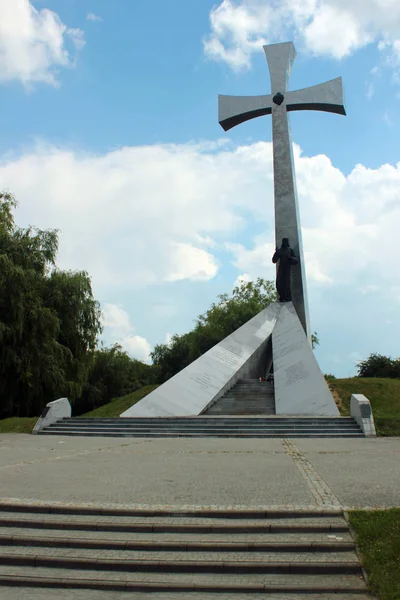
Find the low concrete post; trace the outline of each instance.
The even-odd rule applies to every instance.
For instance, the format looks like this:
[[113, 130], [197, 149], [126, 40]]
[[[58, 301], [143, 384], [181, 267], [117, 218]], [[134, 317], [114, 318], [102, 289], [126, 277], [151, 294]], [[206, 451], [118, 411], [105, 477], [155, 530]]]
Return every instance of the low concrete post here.
[[353, 417], [364, 433], [366, 437], [376, 437], [376, 433], [370, 401], [362, 394], [352, 394], [350, 404], [350, 411], [351, 417]]
[[48, 403], [43, 411], [41, 416], [37, 422], [32, 432], [33, 434], [37, 434], [41, 429], [50, 425], [60, 419], [65, 418], [70, 418], [72, 413], [70, 404], [68, 398], [62, 398]]

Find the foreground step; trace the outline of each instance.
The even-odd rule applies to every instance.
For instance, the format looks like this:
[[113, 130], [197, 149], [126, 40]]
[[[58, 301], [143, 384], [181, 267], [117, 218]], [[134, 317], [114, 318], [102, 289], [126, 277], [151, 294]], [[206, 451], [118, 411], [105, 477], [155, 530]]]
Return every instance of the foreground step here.
[[[233, 593], [219, 593], [217, 597], [214, 592], [191, 592], [186, 591], [184, 596], [185, 600], [222, 600], [238, 600], [239, 596]], [[115, 600], [119, 596], [119, 592], [110, 591], [85, 589], [84, 594], [84, 600]], [[173, 597], [178, 598], [179, 595], [166, 594], [163, 592], [152, 591], [150, 596], [144, 596], [142, 592], [137, 592], [130, 590], [129, 600], [143, 600], [148, 597], [151, 600], [169, 600]], [[357, 594], [351, 593], [332, 594], [324, 592], [323, 600], [371, 600], [371, 596], [357, 592]], [[262, 592], [258, 593], [252, 593], [244, 597], [250, 600], [287, 600], [287, 594]], [[22, 600], [18, 586], [5, 588], [2, 600]], [[57, 591], [57, 600], [71, 600], [77, 598], [76, 591], [71, 599], [71, 590], [59, 588]], [[30, 588], [26, 592], [30, 600], [43, 600], [43, 592], [38, 588]], [[295, 600], [311, 600], [317, 597], [311, 593], [302, 594], [296, 592], [294, 596]], [[319, 599], [322, 597], [318, 593]], [[83, 598], [80, 594], [79, 598]]]
[[221, 599], [230, 594], [236, 598], [259, 593], [264, 599], [273, 594], [301, 597], [320, 594], [327, 600], [334, 593], [336, 600], [345, 599], [350, 595], [365, 600], [366, 590], [361, 569], [347, 523], [339, 509], [309, 509], [301, 511], [252, 509], [192, 509], [124, 508], [28, 504], [0, 503], [0, 597], [8, 600], [5, 590], [9, 588], [55, 588], [71, 590], [94, 590], [106, 593], [130, 592], [134, 599], [136, 594], [151, 593], [151, 597], [168, 592], [170, 597], [184, 600], [200, 596], [204, 600], [218, 594]]
[[186, 592], [196, 592], [247, 594], [251, 593], [320, 594], [335, 593], [337, 600], [341, 600], [339, 594], [357, 594], [365, 595], [367, 590], [361, 577], [357, 575], [347, 575], [343, 576], [329, 575], [318, 576], [312, 575], [281, 574], [253, 575], [233, 576], [226, 574], [198, 574], [152, 573], [146, 576], [142, 573], [126, 573], [118, 578], [114, 573], [95, 573], [83, 570], [76, 570], [66, 574], [64, 570], [36, 567], [26, 567], [23, 574], [15, 572], [7, 573], [6, 568], [0, 566], [0, 586], [109, 590], [124, 592], [128, 591], [137, 592], [175, 592], [177, 598], [186, 598]]

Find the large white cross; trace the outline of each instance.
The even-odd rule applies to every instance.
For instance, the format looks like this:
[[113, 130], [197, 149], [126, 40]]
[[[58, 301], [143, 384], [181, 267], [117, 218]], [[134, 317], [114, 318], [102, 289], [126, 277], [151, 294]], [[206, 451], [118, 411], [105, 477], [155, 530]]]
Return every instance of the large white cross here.
[[256, 117], [272, 114], [275, 217], [275, 245], [280, 245], [282, 238], [288, 237], [291, 245], [300, 260], [299, 265], [292, 268], [291, 290], [293, 303], [307, 336], [310, 337], [308, 305], [301, 232], [290, 130], [287, 112], [297, 110], [317, 110], [345, 115], [341, 77], [310, 87], [288, 92], [288, 83], [292, 65], [296, 55], [294, 45], [290, 42], [263, 46], [268, 63], [271, 82], [271, 94], [256, 96], [219, 96], [219, 122], [225, 131], [239, 124]]

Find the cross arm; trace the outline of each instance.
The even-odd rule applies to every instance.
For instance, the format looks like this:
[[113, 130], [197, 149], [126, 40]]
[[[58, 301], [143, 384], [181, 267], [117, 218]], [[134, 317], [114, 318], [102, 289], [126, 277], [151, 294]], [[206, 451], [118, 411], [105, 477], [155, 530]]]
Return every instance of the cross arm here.
[[287, 111], [304, 110], [316, 110], [346, 115], [344, 104], [342, 78], [338, 77], [329, 81], [313, 86], [294, 91], [286, 92], [285, 97]]
[[273, 94], [268, 95], [252, 96], [235, 96], [219, 95], [218, 99], [219, 115], [218, 120], [223, 129], [227, 131], [237, 125], [253, 118], [260, 116], [271, 114], [272, 108], [272, 102]]

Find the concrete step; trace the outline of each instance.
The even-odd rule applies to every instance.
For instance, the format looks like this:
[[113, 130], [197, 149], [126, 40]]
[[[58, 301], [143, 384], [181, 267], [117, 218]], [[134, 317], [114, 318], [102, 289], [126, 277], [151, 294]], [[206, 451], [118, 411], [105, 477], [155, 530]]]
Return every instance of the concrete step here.
[[[215, 427], [234, 428], [242, 427], [247, 428], [257, 428], [274, 427], [278, 426], [287, 428], [299, 426], [314, 427], [331, 427], [335, 428], [352, 427], [358, 426], [355, 421], [337, 422], [338, 421], [326, 422], [310, 419], [306, 421], [294, 420], [291, 422], [273, 418], [263, 421], [259, 417], [251, 418], [252, 420], [243, 421], [238, 418], [234, 422], [221, 419], [214, 421], [201, 420], [183, 421], [178, 422], [174, 421], [163, 421], [159, 419], [149, 422], [125, 422], [125, 419], [116, 419], [112, 422], [107, 423], [92, 419], [92, 421], [58, 421], [51, 426], [60, 427], [77, 427], [81, 426], [86, 427], [91, 426], [104, 427], [104, 426], [116, 428], [120, 427], [149, 428], [157, 427], [160, 428], [185, 428], [189, 427], [202, 428], [211, 428]], [[231, 416], [226, 414], [225, 418]]]
[[366, 594], [365, 584], [359, 574], [321, 574], [323, 575], [286, 573], [272, 574], [238, 574], [232, 577], [231, 573], [204, 573], [124, 572], [123, 575], [110, 572], [76, 569], [68, 571], [59, 568], [0, 566], [0, 586], [24, 586], [46, 588], [95, 589], [125, 592], [174, 592], [177, 598], [186, 598], [186, 593], [195, 591], [215, 594], [214, 599], [221, 593], [247, 594], [252, 593], [262, 593], [297, 594], [325, 594], [329, 593]]
[[336, 600], [344, 599], [350, 594], [363, 600], [366, 592], [361, 569], [347, 523], [339, 509], [311, 509], [300, 511], [251, 509], [247, 510], [187, 508], [172, 512], [167, 509], [49, 505], [2, 502], [0, 506], [0, 596], [6, 600], [17, 600], [7, 597], [7, 588], [29, 589], [27, 597], [36, 598], [29, 592], [37, 587], [45, 597], [45, 589], [88, 590], [119, 593], [129, 591], [132, 597], [148, 593], [185, 600], [196, 594], [203, 600], [208, 597], [224, 599], [227, 593], [237, 599], [250, 594], [260, 594], [264, 598], [276, 593], [299, 599], [301, 594], [322, 595], [325, 600], [333, 593]]
[[[341, 517], [287, 518], [263, 519], [214, 519], [167, 517], [163, 518], [137, 517], [120, 517], [77, 515], [72, 516], [54, 515], [20, 515], [2, 513], [0, 517], [1, 536], [8, 536], [7, 529], [40, 530], [63, 530], [65, 536], [67, 531], [79, 531], [149, 533], [212, 534], [232, 534], [236, 535], [251, 534], [283, 534], [318, 533], [328, 536], [340, 536], [348, 530], [347, 525]], [[51, 538], [53, 533], [45, 534]]]
[[235, 394], [256, 395], [273, 396], [274, 394], [274, 390], [272, 386], [264, 387], [251, 387], [247, 388], [247, 387], [236, 386], [232, 388], [226, 393]]
[[188, 417], [136, 417], [124, 418], [74, 417], [61, 419], [56, 423], [116, 423], [132, 424], [141, 423], [184, 423], [219, 423], [223, 422], [235, 424], [236, 427], [238, 423], [261, 423], [265, 424], [270, 423], [320, 423], [324, 424], [337, 423], [345, 424], [346, 423], [356, 423], [351, 417], [330, 417], [308, 416], [292, 416], [284, 417], [277, 415], [273, 417], [248, 418], [244, 417], [227, 417], [224, 419], [212, 417], [205, 415], [195, 415]]
[[157, 429], [169, 430], [178, 429], [214, 429], [235, 430], [240, 429], [244, 430], [251, 429], [263, 430], [268, 429], [318, 428], [323, 429], [359, 429], [356, 421], [339, 423], [337, 422], [325, 423], [310, 421], [306, 422], [302, 421], [288, 423], [273, 419], [267, 422], [260, 422], [254, 418], [254, 422], [249, 421], [243, 422], [238, 420], [235, 422], [227, 422], [223, 419], [219, 419], [214, 422], [204, 422], [200, 420], [186, 423], [164, 422], [156, 421], [153, 423], [142, 423], [138, 422], [132, 423], [125, 423], [125, 419], [117, 419], [113, 422], [103, 423], [94, 418], [92, 422], [86, 421], [79, 422], [75, 421], [54, 422], [50, 427], [59, 429], [68, 428], [94, 428], [99, 429], [103, 428], [122, 429], [152, 430]]
[[292, 432], [286, 433], [282, 432], [278, 433], [244, 433], [224, 433], [219, 434], [211, 431], [201, 433], [179, 432], [146, 433], [140, 432], [134, 432], [121, 430], [117, 432], [110, 432], [106, 430], [95, 432], [88, 430], [72, 430], [68, 429], [59, 431], [50, 429], [38, 432], [39, 435], [76, 436], [99, 437], [127, 437], [150, 438], [168, 438], [185, 437], [190, 438], [199, 437], [240, 438], [244, 439], [249, 438], [336, 438], [359, 438], [365, 436], [361, 433], [333, 433], [329, 432], [319, 433], [296, 433]]
[[293, 433], [358, 433], [361, 431], [356, 427], [349, 427], [345, 428], [339, 427], [333, 427], [327, 428], [315, 426], [301, 426], [287, 427], [283, 426], [279, 427], [240, 427], [236, 428], [214, 427], [173, 427], [169, 428], [161, 427], [150, 427], [146, 428], [132, 427], [98, 427], [94, 426], [78, 427], [75, 426], [60, 428], [53, 426], [49, 428], [49, 432], [53, 433], [58, 432], [62, 433], [67, 431], [96, 432], [100, 433], [105, 431], [118, 433], [119, 432], [129, 432], [133, 434], [148, 434], [152, 433], [169, 434], [182, 434], [186, 433], [191, 434], [206, 434], [210, 433], [219, 434], [232, 434], [233, 436], [241, 434], [252, 434]]
[[361, 567], [355, 553], [342, 553], [338, 556], [331, 553], [311, 553], [299, 555], [291, 553], [277, 562], [275, 554], [255, 553], [250, 555], [236, 557], [223, 552], [210, 554], [199, 553], [159, 552], [140, 552], [127, 550], [115, 551], [74, 549], [34, 548], [10, 548], [0, 550], [0, 565], [15, 567], [40, 567], [61, 569], [95, 571], [158, 573], [213, 573], [218, 574], [308, 574], [321, 575], [325, 574], [362, 575]]
[[338, 518], [342, 519], [343, 515], [341, 508], [302, 508], [296, 511], [284, 508], [240, 508], [198, 507], [194, 506], [176, 507], [173, 512], [168, 508], [142, 506], [136, 507], [130, 507], [114, 505], [110, 506], [86, 504], [67, 504], [36, 502], [32, 503], [21, 501], [14, 501], [0, 500], [0, 514], [7, 515], [11, 513], [16, 515], [28, 514], [32, 520], [37, 518], [44, 519], [59, 515], [69, 518], [70, 514], [77, 518], [84, 518], [88, 516], [105, 517], [147, 517], [158, 518], [163, 517], [209, 519], [224, 519], [230, 522], [239, 520], [282, 519], [289, 520], [294, 519], [301, 523], [305, 519], [326, 519]]
[[[119, 592], [86, 589], [82, 592], [75, 590], [71, 598], [71, 590], [58, 588], [57, 591], [57, 600], [119, 600], [121, 597]], [[53, 598], [53, 590], [46, 591], [36, 588], [24, 588], [20, 591], [19, 587], [2, 588], [3, 593], [2, 600], [40, 600], [45, 600]], [[186, 591], [184, 595], [185, 600], [238, 600], [238, 594], [232, 593], [220, 593], [194, 592]], [[129, 600], [171, 600], [180, 597], [175, 593], [172, 594], [168, 593], [151, 591], [151, 596], [145, 593], [129, 590]], [[333, 594], [324, 592], [323, 600], [371, 600], [371, 596], [361, 593], [356, 594], [352, 593], [343, 592], [339, 594]], [[288, 600], [288, 596], [281, 593], [250, 593], [245, 595], [245, 600]], [[311, 600], [316, 598], [316, 595], [297, 593], [290, 598], [297, 600]]]
[[221, 414], [266, 414], [266, 415], [275, 413], [275, 407], [262, 404], [246, 404], [239, 406], [236, 404], [222, 403], [224, 404], [218, 404], [218, 406], [212, 407], [208, 410], [208, 414], [212, 415], [216, 413]]
[[255, 401], [237, 402], [228, 399], [222, 399], [213, 405], [205, 415], [188, 417], [146, 418], [142, 417], [125, 419], [117, 418], [102, 419], [79, 417], [59, 420], [38, 433], [42, 435], [52, 435], [118, 437], [216, 437], [227, 438], [302, 437], [365, 437], [358, 425], [352, 418], [340, 417], [321, 417], [317, 416], [303, 417], [285, 417], [270, 415], [273, 411], [272, 404]]
[[[123, 540], [124, 533], [120, 532], [116, 540], [114, 532], [103, 532], [100, 538], [98, 533], [92, 532], [95, 537], [88, 537], [89, 532], [85, 532], [85, 538], [80, 531], [72, 531], [54, 530], [50, 533], [45, 531], [32, 529], [28, 534], [24, 528], [7, 528], [5, 533], [0, 533], [0, 541], [1, 553], [8, 547], [13, 547], [14, 551], [20, 552], [20, 547], [28, 547], [33, 550], [39, 548], [62, 548], [92, 550], [127, 550], [141, 552], [154, 552], [217, 553], [223, 552], [228, 555], [239, 552], [248, 552], [252, 555], [265, 554], [287, 558], [290, 553], [305, 556], [316, 552], [333, 554], [341, 556], [355, 550], [355, 544], [351, 539], [341, 540], [327, 540], [326, 532], [318, 534], [308, 532], [302, 536], [310, 539], [297, 540], [298, 536], [293, 540], [287, 538], [294, 534], [275, 534], [274, 539], [265, 541], [265, 536], [257, 541], [242, 541], [243, 534], [230, 534], [215, 536], [211, 539], [211, 535], [192, 534], [192, 539], [187, 540], [188, 533], [182, 541], [182, 535], [164, 534], [155, 541], [152, 535], [128, 533]], [[343, 538], [345, 532], [341, 532], [339, 537]]]
[[274, 395], [258, 394], [242, 394], [236, 393], [238, 394], [228, 394], [224, 396], [219, 401], [225, 400], [236, 401], [257, 401], [274, 402]]
[[233, 403], [231, 402], [245, 404], [250, 402], [259, 403], [263, 403], [275, 405], [275, 401], [273, 397], [265, 397], [267, 396], [259, 397], [252, 396], [240, 397], [228, 396], [221, 399], [217, 401], [217, 403], [228, 402]]

